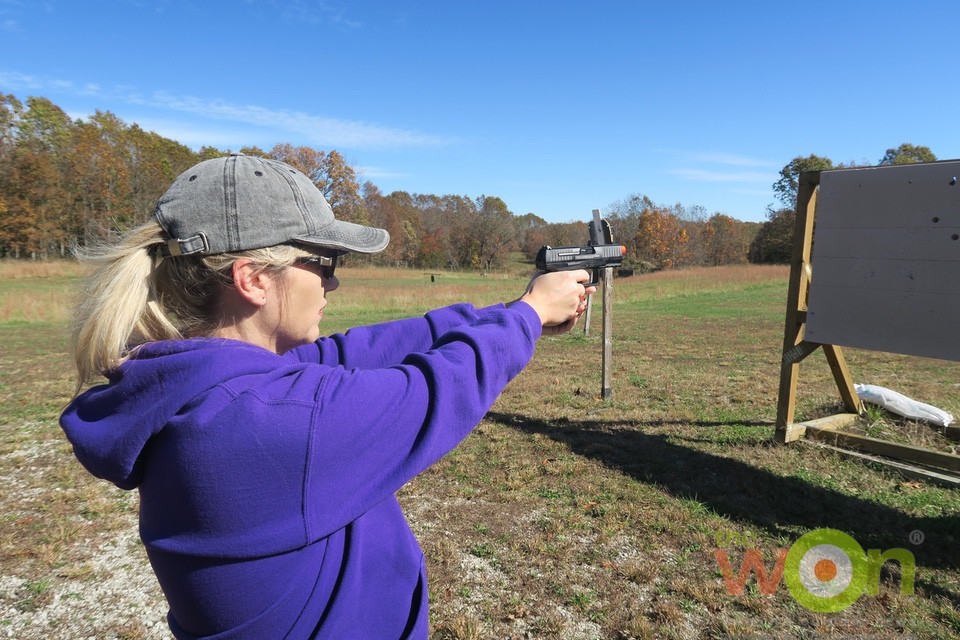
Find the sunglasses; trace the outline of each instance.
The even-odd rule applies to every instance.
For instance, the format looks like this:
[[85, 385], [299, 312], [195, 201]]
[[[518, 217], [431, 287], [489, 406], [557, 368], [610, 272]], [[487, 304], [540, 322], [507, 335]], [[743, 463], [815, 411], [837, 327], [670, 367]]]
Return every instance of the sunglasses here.
[[295, 264], [305, 267], [317, 273], [323, 278], [328, 280], [333, 279], [337, 263], [338, 256], [319, 256], [300, 258], [295, 259]]

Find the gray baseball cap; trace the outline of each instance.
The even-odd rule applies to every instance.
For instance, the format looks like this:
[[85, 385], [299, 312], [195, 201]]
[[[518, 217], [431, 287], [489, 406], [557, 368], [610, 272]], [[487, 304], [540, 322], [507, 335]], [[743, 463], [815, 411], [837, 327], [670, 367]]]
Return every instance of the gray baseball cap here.
[[202, 161], [181, 174], [158, 201], [154, 216], [170, 238], [165, 248], [170, 255], [206, 255], [261, 248], [282, 244], [297, 243], [353, 252], [374, 253], [384, 250], [389, 241], [389, 233], [382, 229], [336, 220], [331, 208], [320, 191], [307, 176], [291, 166], [275, 160], [240, 154]]

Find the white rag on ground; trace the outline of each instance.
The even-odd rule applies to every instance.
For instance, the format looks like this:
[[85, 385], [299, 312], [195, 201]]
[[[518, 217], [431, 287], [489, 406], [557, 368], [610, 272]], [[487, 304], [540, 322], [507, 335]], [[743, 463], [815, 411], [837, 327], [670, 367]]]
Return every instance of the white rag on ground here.
[[854, 384], [855, 390], [859, 398], [864, 402], [878, 405], [894, 413], [910, 419], [926, 421], [944, 427], [948, 426], [954, 419], [952, 414], [931, 405], [916, 401], [895, 391], [880, 386], [865, 384]]

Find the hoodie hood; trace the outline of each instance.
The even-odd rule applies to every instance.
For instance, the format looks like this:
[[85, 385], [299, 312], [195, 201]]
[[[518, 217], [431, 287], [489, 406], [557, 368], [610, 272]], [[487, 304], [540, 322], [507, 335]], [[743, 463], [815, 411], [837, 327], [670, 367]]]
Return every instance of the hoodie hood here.
[[[150, 439], [161, 431], [171, 418], [217, 385], [241, 375], [269, 371], [276, 368], [281, 357], [257, 346], [233, 340], [202, 338], [149, 343], [144, 345], [116, 371], [108, 376], [109, 383], [91, 388], [74, 399], [61, 415], [60, 423], [79, 461], [95, 476], [108, 480], [123, 489], [135, 489], [142, 480], [141, 456]], [[232, 344], [232, 349], [222, 349], [225, 343]]]

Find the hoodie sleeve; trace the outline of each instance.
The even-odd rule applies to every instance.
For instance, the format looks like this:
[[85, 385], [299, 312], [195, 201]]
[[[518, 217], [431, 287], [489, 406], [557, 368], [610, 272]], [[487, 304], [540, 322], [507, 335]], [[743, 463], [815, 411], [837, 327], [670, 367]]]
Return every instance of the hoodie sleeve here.
[[320, 338], [317, 342], [294, 349], [286, 356], [298, 361], [343, 366], [349, 369], [367, 369], [391, 366], [399, 363], [409, 354], [427, 350], [439, 336], [457, 326], [473, 322], [484, 314], [503, 305], [477, 310], [471, 304], [459, 304], [428, 312], [424, 317], [407, 319], [350, 329], [346, 333]]
[[455, 447], [484, 416], [508, 382], [520, 372], [531, 358], [542, 327], [534, 310], [524, 303], [509, 308], [488, 309], [473, 323], [460, 325], [442, 334], [428, 350], [408, 355], [399, 365], [379, 370], [339, 369], [325, 374], [318, 389], [304, 490], [307, 535], [314, 540], [327, 535], [350, 522], [397, 491], [404, 484]]

